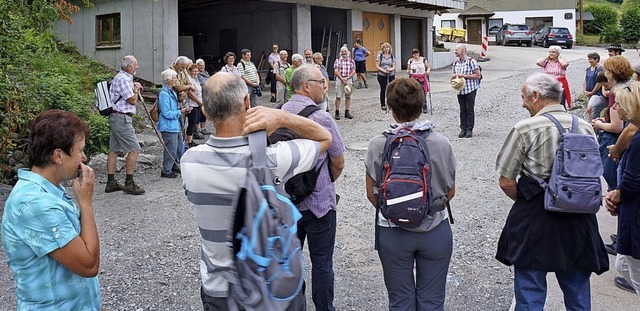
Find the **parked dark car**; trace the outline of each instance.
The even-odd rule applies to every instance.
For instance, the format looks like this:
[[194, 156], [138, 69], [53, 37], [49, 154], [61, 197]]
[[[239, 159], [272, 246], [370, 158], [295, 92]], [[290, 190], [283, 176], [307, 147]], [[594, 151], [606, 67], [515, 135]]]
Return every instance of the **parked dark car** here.
[[573, 37], [568, 28], [564, 27], [554, 27], [546, 26], [536, 32], [533, 36], [533, 45], [541, 45], [546, 48], [552, 45], [564, 46], [568, 49], [571, 49], [573, 45]]
[[525, 44], [528, 46], [532, 46], [532, 32], [528, 25], [522, 24], [504, 24], [496, 34], [496, 44], [500, 45], [501, 44], [506, 46], [507, 44], [514, 43], [519, 44], [517, 45]]

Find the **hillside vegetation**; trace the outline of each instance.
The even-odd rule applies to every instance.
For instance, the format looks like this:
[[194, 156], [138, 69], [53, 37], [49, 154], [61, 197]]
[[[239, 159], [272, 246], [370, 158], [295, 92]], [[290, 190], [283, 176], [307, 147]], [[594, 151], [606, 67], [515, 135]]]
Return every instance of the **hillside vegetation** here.
[[[106, 151], [109, 133], [107, 119], [99, 115], [93, 106], [94, 97], [93, 90], [98, 81], [111, 78], [113, 74], [110, 70], [99, 63], [78, 54], [72, 44], [58, 42], [52, 28], [53, 23], [60, 20], [71, 22], [68, 15], [80, 9], [64, 0], [0, 0], [0, 182], [10, 181], [15, 174], [17, 168], [27, 166], [25, 154], [30, 123], [38, 113], [48, 109], [60, 109], [75, 112], [90, 125], [90, 134], [87, 140], [87, 155]], [[84, 6], [91, 6], [91, 2], [84, 0]]]

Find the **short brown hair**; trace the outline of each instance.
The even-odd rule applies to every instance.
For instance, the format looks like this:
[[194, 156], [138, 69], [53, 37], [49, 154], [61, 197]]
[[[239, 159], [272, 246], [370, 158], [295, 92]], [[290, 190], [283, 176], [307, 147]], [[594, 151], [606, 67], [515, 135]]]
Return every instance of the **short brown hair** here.
[[28, 144], [28, 159], [31, 166], [45, 167], [53, 163], [51, 156], [54, 150], [60, 149], [69, 156], [77, 139], [83, 134], [85, 139], [89, 136], [89, 128], [78, 116], [75, 112], [64, 111], [55, 109], [42, 112], [36, 117], [31, 126]]
[[628, 81], [633, 74], [633, 70], [629, 61], [625, 57], [618, 55], [610, 57], [606, 60], [603, 64], [604, 69], [612, 74], [613, 77], [616, 82], [623, 82]]
[[227, 52], [223, 58], [223, 59], [225, 63], [226, 64], [229, 57], [233, 57], [236, 58], [236, 57], [235, 53], [231, 52]]
[[387, 103], [396, 118], [396, 121], [401, 122], [407, 122], [416, 120], [421, 115], [425, 97], [422, 87], [417, 80], [410, 78], [397, 78], [390, 83], [387, 88]]
[[193, 70], [194, 69], [198, 69], [198, 65], [196, 64], [190, 64], [187, 69], [189, 71]]
[[596, 52], [590, 52], [592, 53], [588, 53], [587, 57], [589, 58], [587, 59], [593, 59], [597, 61], [598, 63], [600, 60], [600, 55]]

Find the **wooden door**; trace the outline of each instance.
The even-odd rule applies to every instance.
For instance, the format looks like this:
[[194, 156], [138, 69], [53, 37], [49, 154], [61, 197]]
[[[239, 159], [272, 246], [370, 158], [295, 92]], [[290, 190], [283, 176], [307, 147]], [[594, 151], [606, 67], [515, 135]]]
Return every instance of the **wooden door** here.
[[390, 38], [390, 20], [389, 15], [366, 12], [363, 12], [362, 17], [363, 24], [362, 27], [362, 32], [363, 46], [369, 50], [372, 54], [367, 59], [366, 71], [376, 71], [375, 62], [375, 58], [381, 42], [389, 42]]
[[473, 44], [481, 44], [481, 37], [482, 39], [481, 30], [481, 20], [467, 20], [467, 33], [468, 43]]

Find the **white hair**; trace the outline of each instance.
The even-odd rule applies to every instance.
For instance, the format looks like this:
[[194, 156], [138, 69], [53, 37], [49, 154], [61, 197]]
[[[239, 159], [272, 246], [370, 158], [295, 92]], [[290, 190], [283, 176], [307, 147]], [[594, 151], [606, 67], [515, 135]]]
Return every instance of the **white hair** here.
[[297, 61], [303, 61], [304, 59], [305, 58], [301, 55], [296, 53], [297, 54], [293, 54], [291, 58], [292, 62]]
[[202, 64], [204, 65], [205, 63], [203, 59], [198, 59], [194, 62], [198, 65]]
[[165, 69], [161, 74], [161, 79], [164, 84], [166, 84], [171, 81], [174, 77], [177, 77], [177, 73], [175, 70], [171, 69]]
[[560, 46], [556, 45], [549, 46], [549, 51], [553, 50], [554, 51], [559, 55], [561, 54], [562, 48]]
[[528, 77], [524, 82], [525, 90], [525, 94], [528, 96], [532, 96], [536, 91], [540, 96], [541, 98], [556, 101], [560, 101], [562, 95], [563, 89], [562, 85], [556, 78], [544, 73], [538, 73]]
[[187, 65], [191, 63], [191, 61], [188, 57], [184, 56], [180, 56], [176, 59], [175, 64], [187, 64]]

